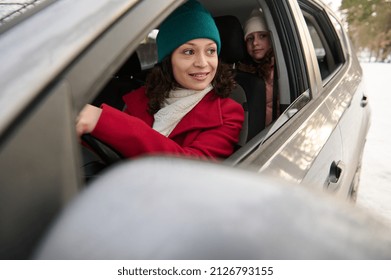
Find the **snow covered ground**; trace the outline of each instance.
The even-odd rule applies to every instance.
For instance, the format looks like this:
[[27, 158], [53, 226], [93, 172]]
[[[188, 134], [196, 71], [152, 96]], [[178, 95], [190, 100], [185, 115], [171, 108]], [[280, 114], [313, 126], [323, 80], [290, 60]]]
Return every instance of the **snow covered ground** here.
[[372, 120], [364, 153], [360, 187], [357, 200], [357, 206], [362, 207], [372, 212], [387, 223], [391, 225], [391, 79], [391, 63], [362, 63], [365, 77], [369, 103], [371, 107], [372, 115]]

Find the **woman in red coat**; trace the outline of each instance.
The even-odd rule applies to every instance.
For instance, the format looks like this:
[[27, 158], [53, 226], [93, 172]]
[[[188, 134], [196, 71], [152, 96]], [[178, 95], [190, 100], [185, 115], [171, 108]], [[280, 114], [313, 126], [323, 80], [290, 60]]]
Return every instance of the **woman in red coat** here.
[[124, 112], [104, 104], [99, 108], [89, 105], [82, 110], [77, 119], [76, 129], [79, 136], [85, 133], [90, 133], [97, 138], [111, 146], [126, 157], [133, 157], [148, 154], [158, 154], [181, 155], [202, 158], [226, 158], [232, 153], [238, 140], [244, 117], [243, 107], [228, 97], [234, 85], [234, 81], [229, 68], [218, 61], [218, 54], [220, 50], [220, 39], [218, 30], [211, 15], [196, 1], [187, 2], [172, 13], [162, 24], [157, 37], [158, 57], [158, 63], [147, 78], [146, 85], [124, 96], [126, 107]]

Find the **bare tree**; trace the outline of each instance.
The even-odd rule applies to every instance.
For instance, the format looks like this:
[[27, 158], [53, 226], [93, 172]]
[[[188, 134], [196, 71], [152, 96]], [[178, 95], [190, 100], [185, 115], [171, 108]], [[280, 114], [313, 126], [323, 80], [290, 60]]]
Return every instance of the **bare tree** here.
[[375, 59], [375, 61], [390, 61], [391, 53], [391, 1], [387, 0], [342, 0], [340, 10], [345, 16], [348, 23], [348, 28], [350, 36], [357, 50], [362, 51], [369, 51], [370, 57]]

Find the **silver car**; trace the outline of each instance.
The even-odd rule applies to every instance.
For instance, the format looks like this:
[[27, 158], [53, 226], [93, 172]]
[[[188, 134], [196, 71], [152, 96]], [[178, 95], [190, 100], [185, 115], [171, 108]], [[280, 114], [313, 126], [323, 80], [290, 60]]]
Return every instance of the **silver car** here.
[[[123, 94], [143, 84], [145, 76], [157, 60], [155, 39], [160, 23], [184, 1], [168, 0], [120, 0], [116, 1], [94, 0], [75, 0], [47, 1], [33, 2], [31, 8], [19, 11], [10, 18], [6, 14], [0, 22], [0, 203], [0, 249], [2, 258], [29, 258], [52, 223], [71, 201], [78, 198], [82, 189], [89, 191], [96, 185], [115, 185], [126, 177], [137, 164], [137, 160], [117, 163], [118, 153], [93, 139], [98, 159], [87, 160], [75, 133], [75, 117], [86, 103], [98, 104], [105, 102], [121, 109]], [[335, 196], [354, 201], [358, 191], [362, 155], [370, 122], [370, 110], [365, 92], [362, 70], [346, 33], [337, 17], [328, 7], [318, 0], [292, 0], [282, 1], [260, 0], [200, 0], [216, 19], [222, 39], [222, 59], [234, 67], [241, 57], [235, 53], [242, 43], [241, 30], [229, 24], [236, 22], [242, 25], [253, 8], [261, 8], [265, 15], [276, 57], [275, 90], [281, 114], [267, 128], [258, 123], [264, 117], [256, 98], [250, 94], [249, 83], [239, 84], [232, 98], [243, 104], [246, 112], [246, 119], [240, 143], [232, 156], [219, 163], [194, 162], [197, 171], [200, 165], [227, 174], [237, 174], [238, 192], [246, 181], [245, 177], [258, 178], [260, 190], [266, 177], [276, 179], [283, 184], [299, 184], [302, 189], [331, 193]], [[172, 164], [179, 174], [181, 170], [175, 159], [157, 158], [148, 162], [151, 166]], [[138, 178], [130, 183], [148, 182], [148, 174], [139, 171]], [[104, 175], [108, 169], [119, 177]], [[301, 257], [321, 257], [326, 255], [301, 255]], [[233, 183], [221, 178], [221, 185]], [[163, 172], [164, 168], [154, 168], [155, 172]]]

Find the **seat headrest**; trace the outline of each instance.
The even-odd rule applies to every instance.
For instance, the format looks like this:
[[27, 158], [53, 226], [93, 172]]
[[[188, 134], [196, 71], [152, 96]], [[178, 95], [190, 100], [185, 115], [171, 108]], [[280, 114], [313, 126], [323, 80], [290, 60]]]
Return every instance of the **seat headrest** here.
[[229, 15], [216, 17], [214, 19], [220, 34], [221, 42], [221, 48], [220, 57], [224, 62], [229, 63], [233, 63], [237, 62], [241, 60], [245, 57], [246, 53], [246, 48], [244, 40], [244, 33], [240, 22], [235, 16]]

